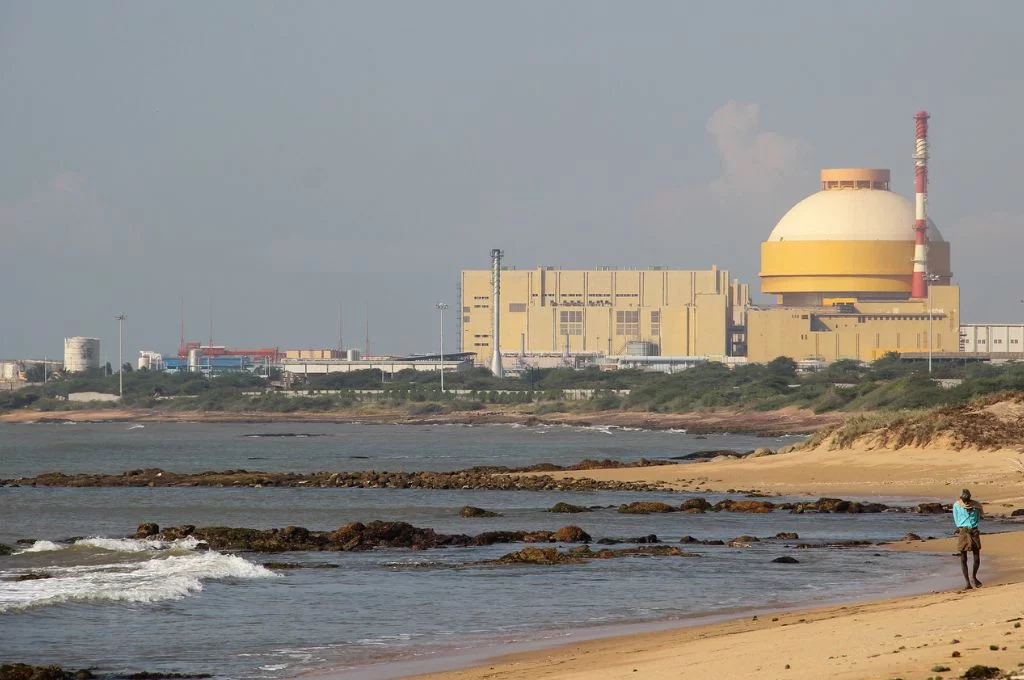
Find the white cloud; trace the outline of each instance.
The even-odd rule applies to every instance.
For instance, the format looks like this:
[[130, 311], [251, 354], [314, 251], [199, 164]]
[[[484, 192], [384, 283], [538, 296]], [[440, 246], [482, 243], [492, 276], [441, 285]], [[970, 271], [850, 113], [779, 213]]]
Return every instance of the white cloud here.
[[741, 218], [754, 229], [752, 236], [760, 229], [767, 235], [780, 210], [813, 191], [814, 185], [802, 186], [809, 172], [810, 143], [803, 139], [761, 129], [760, 104], [730, 101], [714, 112], [709, 119], [705, 128], [713, 143], [721, 165], [720, 174], [704, 183], [664, 188], [643, 209], [644, 216], [656, 223], [674, 223], [678, 225], [696, 215], [706, 221], [732, 221]]

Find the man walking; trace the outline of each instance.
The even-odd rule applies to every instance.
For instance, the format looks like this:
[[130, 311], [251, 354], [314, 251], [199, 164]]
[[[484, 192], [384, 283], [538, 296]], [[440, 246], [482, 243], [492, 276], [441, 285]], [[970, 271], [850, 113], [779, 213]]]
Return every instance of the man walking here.
[[[983, 515], [982, 505], [971, 498], [971, 492], [967, 489], [963, 489], [959, 498], [953, 505], [953, 517], [956, 528], [957, 538], [957, 549], [960, 554], [962, 569], [967, 589], [977, 588], [982, 585], [977, 576], [980, 564], [980, 551], [981, 547], [979, 522]], [[973, 554], [973, 569], [970, 577], [968, 572], [967, 553], [969, 549]]]

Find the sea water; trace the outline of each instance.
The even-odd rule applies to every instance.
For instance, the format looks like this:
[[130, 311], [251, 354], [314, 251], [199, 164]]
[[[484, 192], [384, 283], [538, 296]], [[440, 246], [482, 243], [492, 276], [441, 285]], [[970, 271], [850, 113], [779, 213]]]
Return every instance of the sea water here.
[[[705, 513], [636, 516], [616, 513], [614, 506], [637, 500], [661, 500], [677, 504], [690, 494], [663, 493], [311, 488], [57, 488], [0, 486], [0, 543], [16, 546], [16, 554], [0, 558], [0, 660], [94, 668], [101, 672], [155, 671], [214, 674], [225, 678], [281, 678], [324, 669], [349, 669], [354, 677], [390, 677], [410, 668], [391, 662], [449, 658], [492, 645], [556, 641], [575, 631], [649, 622], [685, 621], [699, 615], [801, 606], [955, 583], [958, 563], [933, 556], [882, 551], [874, 547], [796, 549], [793, 541], [766, 540], [747, 548], [683, 545], [698, 557], [624, 558], [554, 566], [498, 566], [477, 564], [523, 546], [512, 545], [426, 550], [384, 549], [355, 553], [226, 554], [204, 550], [193, 540], [165, 541], [128, 539], [140, 522], [268, 528], [295, 525], [325, 531], [352, 521], [394, 520], [453, 534], [505, 529], [553, 529], [571, 522], [596, 537], [629, 538], [653, 533], [668, 544], [685, 537], [727, 540], [743, 533], [768, 538], [779, 532], [797, 532], [802, 543], [898, 539], [910, 530], [922, 535], [948, 535], [948, 517], [910, 514], [821, 515]], [[670, 458], [703, 449], [747, 449], [791, 443], [794, 439], [720, 435], [699, 438], [684, 432], [568, 427], [152, 423], [142, 428], [122, 423], [58, 424], [0, 424], [0, 479], [52, 471], [107, 473], [154, 466], [177, 472], [236, 469], [307, 472], [319, 470], [452, 470], [478, 465], [572, 464], [584, 458]], [[586, 514], [554, 515], [545, 510], [560, 501], [599, 508]], [[498, 518], [464, 519], [457, 515], [464, 504], [502, 513]], [[298, 562], [305, 568], [273, 571], [262, 564], [273, 561]], [[781, 555], [795, 556], [800, 564], [772, 563]], [[30, 573], [48, 578], [14, 580]]]

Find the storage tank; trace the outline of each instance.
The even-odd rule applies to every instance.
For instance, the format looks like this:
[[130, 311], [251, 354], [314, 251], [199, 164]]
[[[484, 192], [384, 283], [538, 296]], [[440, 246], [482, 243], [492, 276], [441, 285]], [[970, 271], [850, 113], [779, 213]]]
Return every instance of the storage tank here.
[[21, 375], [21, 367], [19, 362], [10, 361], [0, 363], [0, 380], [9, 381], [19, 380]]
[[347, 361], [351, 362], [355, 361], [359, 361], [361, 357], [360, 351], [357, 349], [348, 349], [346, 352]]
[[154, 371], [163, 370], [163, 358], [161, 354], [157, 352], [144, 350], [140, 350], [138, 360], [138, 370], [150, 370]]
[[625, 354], [628, 356], [657, 356], [657, 348], [654, 343], [647, 341], [627, 341], [625, 349]]
[[100, 339], [76, 336], [64, 339], [64, 369], [69, 372], [80, 372], [92, 369], [98, 369], [100, 360]]
[[197, 348], [190, 348], [188, 354], [188, 372], [197, 372], [201, 370], [202, 352]]

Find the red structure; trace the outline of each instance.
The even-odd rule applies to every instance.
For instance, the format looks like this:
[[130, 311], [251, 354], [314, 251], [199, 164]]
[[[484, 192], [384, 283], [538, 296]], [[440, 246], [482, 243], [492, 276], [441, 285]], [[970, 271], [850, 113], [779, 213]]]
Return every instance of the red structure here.
[[911, 298], [926, 298], [928, 293], [927, 272], [928, 268], [927, 255], [927, 194], [928, 126], [929, 114], [922, 110], [915, 114], [916, 143], [915, 148], [915, 188], [916, 198], [915, 225], [915, 242], [911, 294]]
[[193, 341], [186, 341], [180, 346], [177, 354], [178, 358], [187, 359], [191, 349], [198, 349], [204, 357], [248, 357], [255, 362], [267, 360], [277, 363], [284, 355], [277, 347], [254, 349], [232, 349], [222, 346], [203, 345], [199, 342]]

